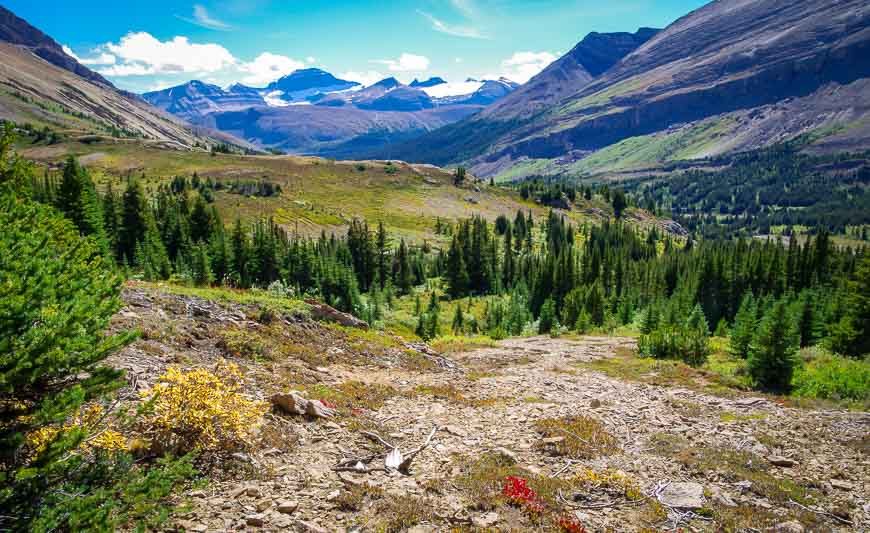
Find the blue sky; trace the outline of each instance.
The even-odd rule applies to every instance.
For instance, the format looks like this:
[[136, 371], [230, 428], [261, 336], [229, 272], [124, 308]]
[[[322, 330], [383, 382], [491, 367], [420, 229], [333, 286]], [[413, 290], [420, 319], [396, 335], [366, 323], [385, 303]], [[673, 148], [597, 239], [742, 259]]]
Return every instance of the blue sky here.
[[325, 69], [337, 75], [370, 84], [380, 77], [393, 76], [404, 81], [436, 75], [456, 83], [468, 78], [504, 76], [523, 82], [590, 32], [634, 31], [640, 26], [663, 27], [703, 4], [705, 0], [397, 0], [393, 1], [203, 0], [184, 2], [160, 0], [107, 2], [103, 0], [0, 0], [1, 4], [58, 40], [95, 71], [101, 72], [120, 87], [137, 92], [166, 87], [195, 78], [223, 85], [238, 81], [258, 87], [297, 68], [312, 66]]

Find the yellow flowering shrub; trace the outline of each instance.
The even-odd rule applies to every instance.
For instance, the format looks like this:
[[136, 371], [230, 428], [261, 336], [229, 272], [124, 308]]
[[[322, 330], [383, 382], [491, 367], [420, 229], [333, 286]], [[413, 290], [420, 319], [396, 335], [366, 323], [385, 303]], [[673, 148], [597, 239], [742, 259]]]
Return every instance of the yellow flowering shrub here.
[[85, 429], [89, 436], [80, 446], [78, 451], [91, 451], [95, 450], [114, 451], [123, 451], [128, 449], [127, 439], [118, 432], [108, 427], [100, 427], [104, 419], [105, 409], [101, 404], [92, 404], [82, 408], [71, 418], [61, 426], [45, 426], [33, 431], [26, 435], [25, 442], [27, 448], [32, 456], [36, 456], [43, 452], [59, 433], [67, 431], [80, 426]]
[[249, 400], [242, 394], [243, 382], [239, 367], [233, 363], [221, 362], [211, 371], [204, 369], [195, 369], [186, 372], [174, 367], [168, 369], [155, 386], [143, 393], [143, 398], [151, 404], [145, 418], [146, 431], [155, 451], [182, 453], [197, 449], [208, 451], [229, 451], [244, 448], [250, 445], [252, 436], [268, 407], [268, 403]]

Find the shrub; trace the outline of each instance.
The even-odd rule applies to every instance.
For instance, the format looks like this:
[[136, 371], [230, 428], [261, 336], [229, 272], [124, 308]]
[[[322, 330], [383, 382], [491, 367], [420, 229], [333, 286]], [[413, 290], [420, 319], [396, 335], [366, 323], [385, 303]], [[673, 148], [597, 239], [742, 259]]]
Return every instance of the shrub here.
[[581, 415], [571, 417], [543, 419], [536, 422], [536, 428], [543, 436], [540, 446], [554, 455], [565, 456], [576, 458], [587, 459], [610, 454], [617, 450], [617, 440], [597, 420]]
[[196, 369], [184, 372], [176, 368], [169, 368], [155, 386], [143, 393], [143, 398], [148, 402], [145, 420], [146, 433], [150, 439], [155, 452], [185, 453], [195, 449], [217, 452], [232, 451], [249, 447], [252, 436], [267, 408], [267, 403], [249, 400], [242, 395], [242, 376], [237, 366], [231, 363], [222, 362], [217, 365], [214, 372], [204, 369]]
[[700, 366], [705, 362], [710, 352], [709, 339], [703, 331], [664, 325], [660, 326], [647, 335], [642, 335], [638, 340], [638, 353], [643, 356], [659, 359], [679, 359], [692, 366]]
[[814, 359], [804, 366], [796, 371], [792, 380], [793, 394], [806, 397], [863, 401], [870, 400], [870, 363], [830, 354], [825, 354]]

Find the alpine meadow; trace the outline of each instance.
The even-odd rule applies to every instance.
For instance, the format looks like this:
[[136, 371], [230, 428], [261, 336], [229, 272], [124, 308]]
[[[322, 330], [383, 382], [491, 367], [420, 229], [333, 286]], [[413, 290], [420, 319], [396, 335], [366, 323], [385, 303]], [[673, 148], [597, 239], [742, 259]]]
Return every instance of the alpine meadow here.
[[0, 6], [0, 532], [142, 531], [457, 532], [857, 532], [870, 530], [870, 4], [863, 0], [711, 0], [636, 2], [433, 0], [287, 3], [264, 0], [130, 3], [3, 0]]

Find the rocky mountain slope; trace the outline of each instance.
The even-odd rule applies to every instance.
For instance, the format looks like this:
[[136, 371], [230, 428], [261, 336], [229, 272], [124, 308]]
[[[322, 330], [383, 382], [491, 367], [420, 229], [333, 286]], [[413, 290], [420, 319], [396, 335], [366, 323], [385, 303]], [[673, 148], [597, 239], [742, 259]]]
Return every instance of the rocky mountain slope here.
[[[561, 60], [566, 80], [557, 99], [538, 104], [531, 91], [532, 84], [476, 117], [452, 126], [416, 143], [417, 149], [399, 150], [409, 158], [441, 163], [453, 160], [469, 160], [478, 172], [492, 176], [516, 165], [563, 167], [594, 152], [639, 135], [670, 135], [683, 127], [698, 128], [685, 143], [698, 145], [687, 157], [697, 157], [767, 145], [810, 132], [819, 137], [847, 131], [853, 147], [870, 147], [868, 83], [870, 64], [865, 60], [870, 50], [870, 6], [859, 0], [839, 1], [717, 0], [683, 17], [648, 40], [608, 69], [608, 62]], [[599, 48], [586, 47], [582, 54], [591, 54]]]
[[[634, 340], [616, 337], [584, 337], [576, 341], [545, 337], [520, 338], [445, 356], [419, 345], [314, 318], [302, 303], [293, 311], [255, 303], [242, 304], [210, 297], [207, 291], [131, 283], [124, 292], [125, 306], [113, 320], [113, 328], [142, 330], [142, 338], [112, 357], [111, 364], [124, 369], [133, 397], [153, 384], [168, 367], [209, 369], [224, 358], [241, 366], [245, 395], [265, 402], [292, 391], [325, 407], [330, 418], [291, 415], [277, 405], [266, 416], [253, 449], [222, 460], [210, 483], [183, 495], [190, 508], [176, 517], [178, 527], [188, 531], [248, 530], [269, 531], [412, 531], [416, 533], [455, 530], [520, 531], [665, 531], [860, 531], [870, 518], [870, 485], [867, 440], [870, 418], [865, 412], [796, 408], [767, 397], [717, 389], [700, 372], [678, 373], [664, 365], [620, 377], [609, 372], [630, 358]], [[401, 472], [384, 467], [392, 446], [405, 456], [418, 451]], [[511, 479], [533, 491], [514, 491]]]
[[0, 6], [0, 118], [41, 127], [45, 126], [72, 135], [93, 134], [126, 137], [137, 137], [175, 147], [187, 148], [199, 143], [215, 142], [208, 137], [218, 137], [220, 141], [245, 144], [227, 135], [201, 130], [152, 106], [137, 96], [117, 89], [112, 84], [65, 53], [56, 41]]

